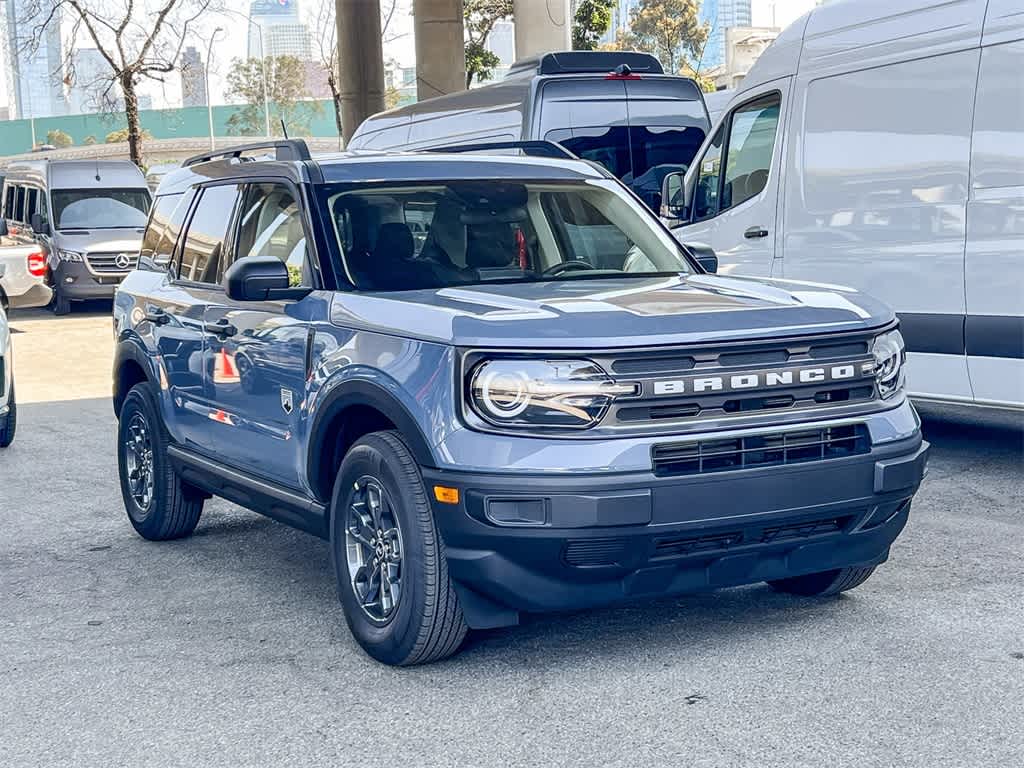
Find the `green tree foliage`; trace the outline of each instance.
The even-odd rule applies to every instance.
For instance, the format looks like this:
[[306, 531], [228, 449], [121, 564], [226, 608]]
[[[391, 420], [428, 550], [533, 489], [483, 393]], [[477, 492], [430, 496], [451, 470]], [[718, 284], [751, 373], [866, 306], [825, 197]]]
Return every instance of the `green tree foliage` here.
[[290, 135], [296, 136], [310, 133], [311, 119], [322, 112], [322, 106], [318, 101], [305, 100], [305, 66], [298, 58], [290, 56], [278, 56], [263, 60], [258, 58], [234, 59], [227, 77], [227, 96], [243, 102], [227, 120], [228, 132], [234, 135], [262, 135], [265, 129], [264, 106], [264, 60], [266, 64], [267, 89], [271, 112], [270, 125], [272, 134], [281, 135], [280, 120], [284, 119]]
[[470, 87], [474, 80], [480, 82], [490, 79], [493, 75], [493, 70], [500, 65], [500, 57], [485, 48], [487, 39], [496, 22], [509, 18], [513, 12], [513, 0], [464, 0], [463, 7], [465, 34], [466, 88]]
[[577, 50], [596, 50], [602, 37], [610, 28], [612, 20], [612, 10], [617, 4], [616, 0], [580, 0], [574, 15], [573, 26], [573, 48]]
[[48, 130], [46, 137], [46, 143], [51, 145], [59, 149], [72, 146], [74, 142], [71, 136], [63, 130], [58, 129]]
[[625, 46], [654, 53], [659, 59], [667, 72], [677, 73], [689, 62], [694, 62], [698, 69], [710, 29], [708, 25], [698, 22], [698, 0], [642, 0], [631, 13], [631, 31], [622, 41]]
[[[105, 143], [109, 144], [129, 141], [130, 133], [128, 127], [109, 132], [105, 138]], [[140, 129], [137, 134], [137, 138], [142, 141], [149, 140], [153, 138], [150, 132], [144, 129]]]

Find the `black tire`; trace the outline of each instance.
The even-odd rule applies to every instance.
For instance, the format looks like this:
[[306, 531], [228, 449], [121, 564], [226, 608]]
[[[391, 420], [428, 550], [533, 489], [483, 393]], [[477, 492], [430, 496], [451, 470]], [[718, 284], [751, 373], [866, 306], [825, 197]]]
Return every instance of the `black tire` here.
[[[118, 467], [123, 501], [131, 524], [143, 538], [153, 541], [162, 541], [185, 537], [193, 532], [201, 516], [204, 498], [200, 492], [180, 479], [170, 463], [167, 453], [169, 438], [163, 424], [151, 386], [147, 383], [139, 383], [130, 390], [121, 407], [118, 428]], [[130, 434], [141, 423], [148, 432], [152, 484], [146, 505], [139, 501], [133, 488], [129, 470], [129, 454], [133, 453], [128, 446]]]
[[54, 291], [52, 307], [55, 315], [59, 316], [68, 315], [71, 311], [71, 301], [64, 295], [59, 286]]
[[[331, 549], [340, 600], [344, 608], [348, 625], [355, 639], [370, 656], [386, 664], [405, 666], [432, 662], [451, 656], [459, 647], [468, 631], [458, 599], [448, 574], [444, 544], [436, 528], [419, 467], [404, 441], [395, 431], [370, 433], [360, 439], [345, 456], [337, 476], [332, 500]], [[360, 492], [355, 484], [363, 479], [363, 489], [377, 480], [387, 497], [388, 509], [398, 531], [401, 550], [399, 595], [389, 616], [380, 620], [373, 618], [357, 596], [349, 560], [349, 533], [351, 506]]]
[[7, 448], [13, 441], [15, 436], [17, 423], [17, 409], [14, 386], [12, 381], [8, 402], [9, 409], [6, 415], [0, 418], [0, 448]]
[[836, 595], [854, 588], [865, 582], [875, 572], [875, 566], [867, 567], [851, 567], [768, 582], [770, 586], [779, 592], [808, 597], [820, 597]]

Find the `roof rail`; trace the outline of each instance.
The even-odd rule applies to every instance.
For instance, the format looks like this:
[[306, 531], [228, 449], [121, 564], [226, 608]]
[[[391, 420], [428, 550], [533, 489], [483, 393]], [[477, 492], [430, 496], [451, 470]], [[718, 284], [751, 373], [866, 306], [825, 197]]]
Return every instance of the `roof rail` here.
[[245, 152], [273, 149], [276, 151], [276, 159], [280, 161], [304, 161], [312, 159], [309, 150], [304, 140], [300, 139], [270, 139], [263, 141], [233, 146], [196, 155], [185, 160], [182, 165], [185, 167], [217, 159], [238, 158]]
[[455, 153], [488, 152], [500, 150], [518, 149], [528, 156], [556, 158], [571, 160], [579, 160], [579, 158], [564, 147], [554, 142], [541, 140], [534, 140], [530, 141], [511, 141], [448, 145], [427, 148], [417, 151], [436, 153]]
[[659, 60], [651, 54], [637, 51], [564, 51], [547, 53], [514, 62], [511, 67], [507, 76], [518, 76], [524, 73], [539, 75], [611, 73], [624, 64], [634, 73], [653, 74], [664, 74], [664, 70]]

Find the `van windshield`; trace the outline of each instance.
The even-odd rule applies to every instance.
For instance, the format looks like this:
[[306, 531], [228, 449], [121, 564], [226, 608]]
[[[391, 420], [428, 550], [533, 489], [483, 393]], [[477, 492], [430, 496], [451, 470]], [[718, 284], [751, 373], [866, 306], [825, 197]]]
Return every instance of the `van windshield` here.
[[551, 130], [545, 135], [546, 140], [557, 142], [580, 158], [598, 163], [626, 184], [654, 211], [660, 207], [661, 188], [664, 177], [670, 172], [685, 172], [704, 140], [705, 132], [699, 127], [618, 126], [602, 127]]
[[51, 191], [51, 197], [55, 227], [60, 230], [77, 229], [141, 228], [145, 226], [151, 199], [147, 188], [133, 189], [55, 189]]
[[530, 282], [689, 273], [692, 268], [678, 243], [652, 219], [651, 214], [612, 181], [565, 183], [512, 183], [493, 181], [455, 181], [425, 185], [328, 191], [326, 202], [350, 279], [358, 289], [380, 291], [407, 290], [498, 282]]

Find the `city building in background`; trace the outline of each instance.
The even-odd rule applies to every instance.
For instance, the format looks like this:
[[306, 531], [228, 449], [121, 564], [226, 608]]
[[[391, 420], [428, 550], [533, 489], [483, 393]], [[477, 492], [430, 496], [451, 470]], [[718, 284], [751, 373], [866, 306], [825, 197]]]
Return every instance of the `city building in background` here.
[[251, 0], [248, 36], [248, 58], [259, 58], [264, 54], [269, 57], [284, 56], [293, 56], [302, 60], [311, 59], [311, 41], [308, 27], [300, 20], [298, 0]]
[[199, 52], [194, 46], [188, 46], [183, 53], [180, 62], [180, 69], [182, 100], [182, 107], [206, 106], [208, 97], [206, 85], [206, 69]]
[[702, 0], [699, 19], [709, 24], [710, 31], [700, 66], [701, 71], [726, 65], [727, 30], [732, 27], [750, 27], [752, 22], [751, 0]]
[[487, 39], [485, 47], [490, 51], [497, 55], [501, 62], [500, 69], [507, 70], [515, 61], [515, 26], [512, 21], [504, 20], [495, 23]]
[[640, 0], [619, 0], [612, 9], [612, 14], [611, 23], [608, 30], [602, 37], [600, 41], [602, 45], [612, 45], [617, 41], [620, 35], [626, 33], [630, 28], [632, 11], [640, 4]]
[[738, 26], [726, 28], [725, 63], [706, 72], [713, 79], [716, 90], [731, 89], [738, 87], [754, 64], [767, 47], [777, 38], [781, 30], [775, 27], [762, 27]]
[[67, 74], [68, 90], [68, 103], [71, 114], [83, 114], [101, 111], [104, 94], [109, 89], [114, 97], [120, 94], [120, 88], [111, 87], [111, 69], [109, 64], [97, 48], [79, 48], [72, 52], [70, 70]]
[[2, 64], [11, 71], [9, 99], [17, 118], [36, 118], [68, 114], [68, 104], [65, 96], [61, 32], [59, 16], [49, 24], [41, 39], [33, 42], [34, 30], [40, 19], [48, 17], [55, 0], [5, 0], [8, 61]]

